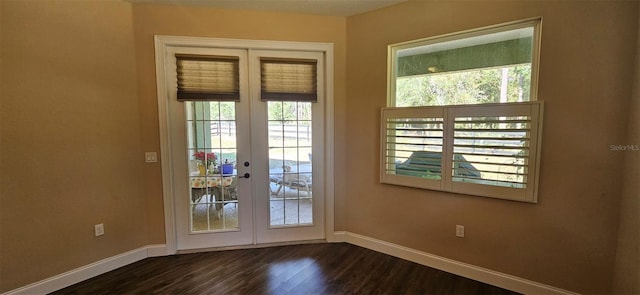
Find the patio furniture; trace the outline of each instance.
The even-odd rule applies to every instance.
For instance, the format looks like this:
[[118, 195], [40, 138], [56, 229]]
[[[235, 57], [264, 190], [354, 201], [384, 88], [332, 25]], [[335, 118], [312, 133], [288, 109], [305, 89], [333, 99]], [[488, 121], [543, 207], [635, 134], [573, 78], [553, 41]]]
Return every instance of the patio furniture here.
[[[282, 172], [274, 173], [270, 173], [270, 181], [278, 186], [275, 192], [271, 191], [272, 195], [278, 195], [284, 186], [296, 189], [305, 191], [310, 193], [312, 188], [312, 179], [309, 172], [302, 172], [292, 171], [291, 166], [285, 165], [282, 168]], [[304, 166], [301, 170], [305, 170]]]
[[[414, 151], [406, 160], [396, 165], [396, 174], [418, 177], [428, 177], [428, 175], [441, 175], [441, 171], [442, 153], [438, 152], [424, 151]], [[454, 154], [454, 161], [457, 168], [463, 168], [461, 169], [456, 169], [456, 176], [467, 176], [479, 178], [481, 177], [480, 171], [469, 162], [468, 162], [463, 155], [458, 154]]]
[[213, 203], [215, 198], [215, 206], [218, 211], [222, 208], [224, 202], [229, 201], [237, 200], [237, 176], [231, 176], [209, 175], [205, 176], [190, 176], [191, 200], [194, 208], [201, 200], [203, 196], [208, 195], [210, 203]]
[[282, 176], [270, 175], [270, 181], [278, 185], [277, 191], [271, 193], [276, 196], [281, 190], [285, 186], [308, 192], [311, 192], [312, 184], [311, 180], [307, 177], [299, 177], [296, 172], [291, 174], [283, 174]]

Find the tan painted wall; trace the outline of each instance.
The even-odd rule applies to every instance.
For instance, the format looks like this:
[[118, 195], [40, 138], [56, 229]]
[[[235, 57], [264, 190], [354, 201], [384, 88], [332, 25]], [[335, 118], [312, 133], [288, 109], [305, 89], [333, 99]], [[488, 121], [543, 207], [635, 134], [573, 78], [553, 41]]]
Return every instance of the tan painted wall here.
[[636, 56], [635, 71], [632, 100], [630, 106], [628, 133], [628, 138], [623, 144], [633, 147], [625, 152], [625, 159], [623, 193], [621, 202], [617, 249], [613, 293], [618, 294], [640, 294], [640, 171], [640, 150], [636, 150], [640, 147], [640, 32], [639, 30], [636, 45]]
[[[1, 0], [1, 118], [0, 225], [0, 293], [148, 244], [145, 202], [142, 192], [143, 153], [141, 149], [134, 53], [132, 13], [130, 3], [115, 1], [25, 1]], [[106, 234], [100, 237], [93, 237], [93, 225], [104, 222]]]
[[[330, 17], [236, 10], [224, 10], [196, 7], [167, 6], [155, 5], [135, 4], [133, 8], [141, 118], [143, 149], [159, 151], [159, 138], [153, 36], [161, 35], [269, 40], [319, 42], [334, 42], [335, 68], [334, 86], [336, 136], [336, 195], [338, 200], [344, 200], [345, 186], [344, 171], [345, 121], [346, 123], [345, 105], [346, 33], [346, 19], [342, 17]], [[144, 179], [148, 206], [150, 243], [164, 243], [165, 238], [160, 165], [147, 166]], [[338, 203], [336, 228], [342, 227], [340, 215], [344, 215], [343, 206]]]
[[[618, 217], [623, 175], [624, 153], [609, 151], [609, 145], [625, 142], [633, 73], [633, 64], [638, 26], [638, 1], [432, 1], [416, 0], [388, 8], [348, 18], [347, 103], [347, 172], [348, 178], [346, 227], [349, 231], [573, 291], [588, 293], [610, 293], [617, 238]], [[378, 180], [379, 162], [379, 110], [386, 102], [386, 48], [388, 44], [432, 36], [537, 16], [544, 17], [540, 71], [539, 99], [546, 102], [539, 203], [531, 204], [452, 194], [380, 184]], [[466, 238], [455, 238], [455, 224], [466, 226]]]
[[[350, 231], [574, 291], [609, 294], [616, 248], [619, 204], [624, 180], [633, 185], [637, 178], [623, 175], [625, 154], [609, 151], [609, 145], [628, 142], [627, 122], [635, 41], [637, 37], [638, 2], [508, 1], [416, 1], [348, 18], [137, 4], [113, 1], [34, 1], [0, 0], [1, 29], [0, 153], [0, 293], [145, 245], [165, 242], [160, 164], [143, 164], [142, 151], [159, 151], [158, 121], [153, 54], [153, 34], [335, 43], [336, 189], [337, 229]], [[544, 16], [540, 98], [547, 102], [543, 148], [540, 203], [535, 205], [382, 185], [378, 183], [378, 109], [385, 104], [387, 44], [535, 16]], [[93, 238], [93, 224], [105, 222], [107, 235]], [[468, 237], [460, 239], [454, 237], [454, 224], [465, 224]]]
[[[322, 17], [262, 12], [230, 11], [172, 6], [135, 5], [119, 1], [2, 1], [2, 164], [0, 293], [145, 245], [165, 242], [160, 164], [143, 164], [143, 151], [159, 151], [159, 139], [153, 40], [153, 34], [295, 41], [331, 42], [335, 44], [336, 149], [344, 149], [345, 97], [346, 19], [342, 17]], [[105, 222], [106, 236], [93, 238], [93, 224]], [[344, 176], [337, 180], [337, 194], [344, 193]], [[344, 152], [338, 152], [337, 158], [342, 164]]]

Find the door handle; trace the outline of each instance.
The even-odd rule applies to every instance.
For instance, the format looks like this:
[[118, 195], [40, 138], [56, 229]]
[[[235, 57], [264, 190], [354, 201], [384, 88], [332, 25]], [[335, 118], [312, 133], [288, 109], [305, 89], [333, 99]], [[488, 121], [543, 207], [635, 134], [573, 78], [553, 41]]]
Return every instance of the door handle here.
[[244, 173], [244, 175], [238, 177], [243, 178], [250, 178], [250, 173]]

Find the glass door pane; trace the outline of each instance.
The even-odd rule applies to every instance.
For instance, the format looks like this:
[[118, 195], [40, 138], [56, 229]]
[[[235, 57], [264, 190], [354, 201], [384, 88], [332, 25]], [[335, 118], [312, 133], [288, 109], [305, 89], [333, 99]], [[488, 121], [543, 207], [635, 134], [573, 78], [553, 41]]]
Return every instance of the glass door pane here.
[[190, 233], [196, 233], [216, 231], [239, 231], [239, 222], [236, 163], [237, 159], [236, 116], [235, 102], [201, 101], [185, 102], [187, 130], [187, 155], [191, 210], [190, 219]]
[[313, 213], [312, 176], [313, 172], [312, 165], [312, 107], [310, 102], [269, 101], [267, 105], [268, 119], [268, 146], [270, 193], [269, 203], [270, 227], [308, 225], [314, 224]]

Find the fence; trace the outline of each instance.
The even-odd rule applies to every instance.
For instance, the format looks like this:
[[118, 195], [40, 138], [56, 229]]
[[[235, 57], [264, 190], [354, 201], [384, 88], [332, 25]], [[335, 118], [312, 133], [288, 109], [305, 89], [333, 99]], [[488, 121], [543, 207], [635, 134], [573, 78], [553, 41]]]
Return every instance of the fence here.
[[[311, 139], [312, 134], [311, 125], [283, 124], [269, 124], [268, 129], [268, 133], [271, 138], [298, 139]], [[212, 136], [225, 135], [231, 136], [236, 134], [236, 126], [235, 121], [215, 121], [211, 123]]]

